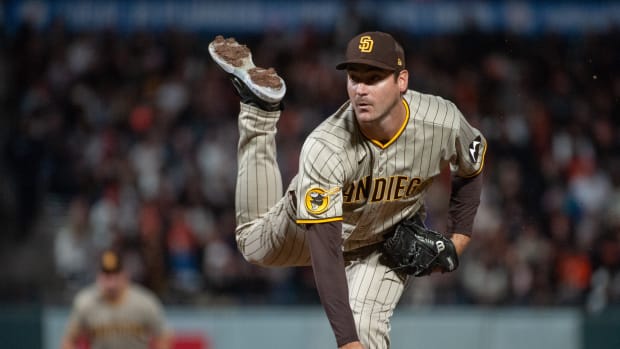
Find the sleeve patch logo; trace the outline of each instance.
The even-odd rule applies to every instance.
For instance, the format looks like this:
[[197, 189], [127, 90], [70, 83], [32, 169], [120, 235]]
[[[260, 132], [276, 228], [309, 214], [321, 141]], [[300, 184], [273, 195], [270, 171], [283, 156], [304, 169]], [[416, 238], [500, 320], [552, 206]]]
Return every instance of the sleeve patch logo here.
[[321, 188], [312, 188], [307, 191], [305, 198], [305, 206], [308, 212], [312, 214], [317, 215], [323, 213], [328, 209], [329, 205], [329, 196], [339, 191], [339, 187], [328, 191]]
[[472, 163], [477, 163], [480, 156], [481, 148], [481, 138], [482, 137], [478, 136], [472, 142], [469, 146], [469, 156]]

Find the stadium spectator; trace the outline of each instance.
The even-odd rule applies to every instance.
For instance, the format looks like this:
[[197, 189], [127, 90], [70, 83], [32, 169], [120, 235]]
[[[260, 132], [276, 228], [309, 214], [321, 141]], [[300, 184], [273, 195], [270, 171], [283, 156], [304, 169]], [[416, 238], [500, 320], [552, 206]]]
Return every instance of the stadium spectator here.
[[[204, 50], [212, 38], [175, 31], [122, 33], [109, 31], [76, 33], [55, 29], [47, 31], [24, 26], [0, 46], [2, 71], [11, 73], [4, 78], [12, 88], [2, 101], [6, 114], [0, 174], [6, 184], [15, 234], [25, 238], [40, 221], [50, 201], [61, 203], [67, 212], [76, 198], [83, 198], [90, 212], [86, 222], [95, 245], [120, 244], [134, 253], [138, 280], [173, 302], [176, 298], [168, 279], [171, 268], [166, 232], [172, 231], [174, 207], [192, 208], [188, 223], [196, 238], [202, 291], [230, 301], [287, 303], [313, 286], [302, 273], [262, 274], [247, 266], [234, 250], [233, 229], [234, 168], [237, 100], [225, 78], [212, 73], [216, 68]], [[418, 90], [452, 99], [488, 138], [489, 146], [482, 199], [474, 231], [482, 237], [473, 248], [485, 252], [464, 255], [462, 277], [436, 276], [423, 286], [429, 291], [404, 297], [405, 302], [558, 305], [592, 298], [593, 309], [620, 302], [617, 265], [618, 215], [620, 184], [620, 103], [620, 46], [608, 44], [618, 41], [618, 30], [571, 36], [552, 35], [530, 36], [474, 31], [425, 37], [403, 34], [405, 50], [412, 52], [408, 67], [416, 75], [412, 82]], [[279, 131], [279, 160], [285, 183], [297, 170], [296, 160], [303, 139], [325, 113], [315, 109], [318, 101], [329, 111], [345, 97], [339, 74], [332, 69], [341, 34], [306, 29], [286, 36], [276, 30], [251, 37], [258, 60], [266, 66], [278, 66], [289, 86]], [[465, 278], [468, 265], [496, 281], [495, 294], [482, 294]], [[429, 203], [429, 218], [438, 227], [446, 213], [432, 209], [440, 204]], [[506, 256], [485, 253], [500, 245]], [[272, 35], [279, 35], [279, 45], [268, 45]], [[577, 266], [580, 273], [571, 276], [566, 270]], [[438, 180], [435, 190], [446, 190]], [[597, 295], [609, 293], [602, 302]], [[57, 232], [59, 242], [67, 236]]]

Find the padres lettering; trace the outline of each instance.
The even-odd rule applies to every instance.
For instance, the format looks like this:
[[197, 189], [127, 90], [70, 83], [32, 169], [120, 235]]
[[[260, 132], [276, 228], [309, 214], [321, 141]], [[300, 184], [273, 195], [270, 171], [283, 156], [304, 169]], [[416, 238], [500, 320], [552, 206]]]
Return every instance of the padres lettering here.
[[115, 324], [107, 324], [99, 325], [94, 327], [91, 333], [94, 337], [126, 336], [131, 337], [146, 337], [148, 331], [142, 325], [138, 324], [133, 324], [117, 323]]
[[368, 176], [360, 180], [354, 182], [343, 191], [343, 199], [344, 203], [351, 203], [367, 201], [371, 202], [388, 201], [392, 201], [410, 197], [416, 195], [432, 183], [432, 179], [425, 181], [419, 178], [410, 178], [406, 176], [391, 176], [387, 178], [381, 177], [372, 178]]
[[372, 52], [373, 46], [374, 46], [374, 42], [370, 36], [361, 36], [360, 41], [359, 48], [361, 52], [367, 53]]

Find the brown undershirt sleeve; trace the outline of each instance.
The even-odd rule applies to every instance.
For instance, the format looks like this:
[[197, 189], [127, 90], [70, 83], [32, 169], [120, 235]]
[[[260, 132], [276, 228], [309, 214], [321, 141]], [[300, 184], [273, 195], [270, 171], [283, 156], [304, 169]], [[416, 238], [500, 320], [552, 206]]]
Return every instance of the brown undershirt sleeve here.
[[459, 233], [471, 236], [473, 228], [473, 223], [480, 201], [480, 197], [482, 186], [482, 172], [474, 177], [469, 178], [457, 177], [452, 177], [452, 190], [449, 205], [448, 232], [453, 233]]
[[309, 224], [307, 232], [311, 255], [313, 271], [317, 289], [322, 304], [330, 323], [339, 347], [351, 342], [358, 341], [358, 337], [355, 324], [349, 302], [348, 288], [342, 250], [342, 226], [341, 222]]

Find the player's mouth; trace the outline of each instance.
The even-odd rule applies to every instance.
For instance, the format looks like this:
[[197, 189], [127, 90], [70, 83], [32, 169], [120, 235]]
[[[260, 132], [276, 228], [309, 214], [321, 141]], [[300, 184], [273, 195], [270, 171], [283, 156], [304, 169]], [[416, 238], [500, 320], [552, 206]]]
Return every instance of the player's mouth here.
[[368, 111], [372, 106], [371, 104], [365, 101], [357, 101], [356, 104], [357, 109], [360, 111]]

